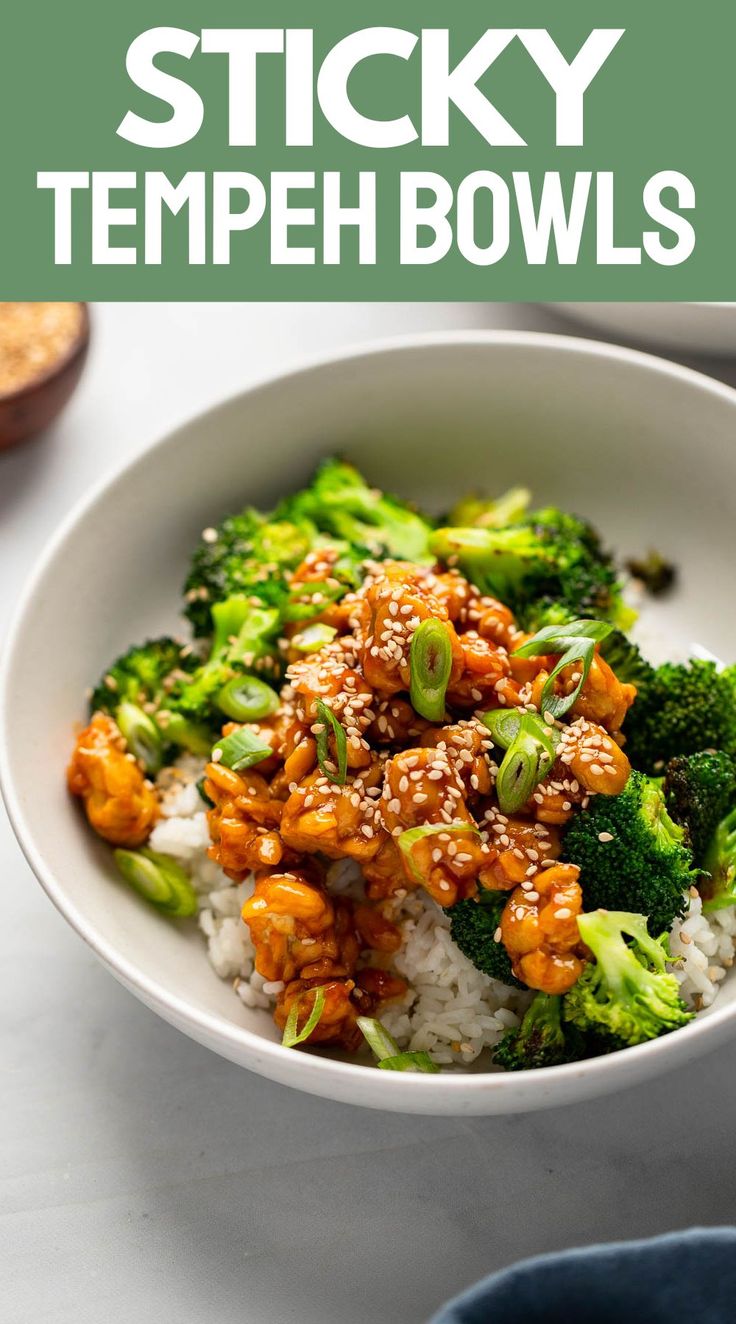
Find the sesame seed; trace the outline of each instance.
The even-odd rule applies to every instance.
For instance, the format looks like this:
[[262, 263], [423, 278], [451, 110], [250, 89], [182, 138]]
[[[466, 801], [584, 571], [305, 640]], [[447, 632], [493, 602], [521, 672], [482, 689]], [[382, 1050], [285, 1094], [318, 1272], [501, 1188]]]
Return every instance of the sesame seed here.
[[217, 763], [221, 761], [222, 757], [222, 749], [216, 748], [212, 751], [211, 760], [213, 763]]
[[563, 907], [554, 912], [556, 918], [561, 920], [571, 918], [572, 912], [569, 908]]
[[615, 839], [612, 833], [605, 831], [601, 831], [598, 835], [598, 840], [603, 843], [607, 843]]

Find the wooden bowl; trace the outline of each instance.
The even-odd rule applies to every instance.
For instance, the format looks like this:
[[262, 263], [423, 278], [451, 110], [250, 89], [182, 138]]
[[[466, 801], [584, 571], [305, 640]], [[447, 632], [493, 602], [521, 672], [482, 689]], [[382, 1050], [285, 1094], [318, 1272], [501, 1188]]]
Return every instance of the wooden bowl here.
[[90, 336], [90, 321], [88, 305], [80, 302], [81, 318], [79, 330], [73, 341], [60, 356], [19, 389], [7, 392], [0, 391], [0, 449], [6, 448], [34, 436], [53, 422], [69, 400], [79, 381], [87, 355]]

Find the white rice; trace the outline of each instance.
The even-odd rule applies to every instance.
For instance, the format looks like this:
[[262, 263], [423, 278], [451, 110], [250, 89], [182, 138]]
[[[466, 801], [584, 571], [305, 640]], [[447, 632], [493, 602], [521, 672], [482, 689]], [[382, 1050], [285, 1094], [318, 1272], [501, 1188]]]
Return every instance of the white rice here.
[[[403, 1001], [385, 1006], [381, 1020], [403, 1049], [429, 1051], [438, 1065], [470, 1064], [486, 1049], [494, 1047], [508, 1028], [517, 1025], [531, 995], [485, 976], [451, 943], [449, 917], [422, 891], [396, 897], [393, 918], [402, 930], [403, 944], [394, 961], [394, 968], [410, 985]], [[268, 982], [254, 970], [254, 950], [247, 927], [240, 918], [242, 903], [252, 893], [253, 879], [235, 885], [206, 854], [210, 842], [204, 805], [196, 786], [204, 766], [191, 756], [183, 756], [172, 769], [165, 769], [157, 782], [162, 798], [162, 816], [151, 835], [150, 848], [174, 856], [186, 868], [200, 897], [199, 925], [206, 939], [209, 959], [219, 977], [232, 981], [239, 998], [249, 1007], [270, 1008], [282, 985]], [[710, 1006], [733, 960], [736, 941], [736, 908], [729, 908], [704, 916], [700, 896], [690, 894], [687, 915], [673, 925], [670, 942], [673, 970], [687, 1004], [697, 1010]], [[363, 896], [361, 869], [351, 860], [341, 860], [328, 867], [327, 883], [331, 894]]]
[[718, 991], [718, 985], [733, 964], [736, 938], [736, 912], [733, 907], [726, 907], [709, 915], [703, 914], [701, 897], [690, 894], [687, 915], [681, 920], [676, 920], [671, 931], [670, 950], [673, 956], [680, 959], [671, 967], [681, 986], [681, 995], [687, 1004], [696, 1009], [705, 1008], [712, 1003]]
[[507, 1029], [517, 1025], [529, 995], [490, 978], [476, 969], [451, 940], [449, 918], [426, 894], [414, 893], [404, 902], [402, 926], [404, 942], [394, 961], [395, 969], [409, 982], [410, 988], [402, 1004], [389, 1004], [381, 1014], [382, 1022], [403, 1048], [429, 1051], [437, 1064], [470, 1063], [486, 1048], [496, 1045]]

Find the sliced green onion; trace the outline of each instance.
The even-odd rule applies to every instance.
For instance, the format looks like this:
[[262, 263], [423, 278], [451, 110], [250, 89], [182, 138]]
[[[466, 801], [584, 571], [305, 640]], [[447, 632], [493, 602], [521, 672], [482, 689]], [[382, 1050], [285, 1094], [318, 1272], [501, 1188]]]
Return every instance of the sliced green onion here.
[[143, 897], [162, 912], [173, 917], [188, 917], [197, 913], [198, 907], [197, 895], [184, 869], [171, 857], [146, 849], [135, 851], [116, 849], [114, 853], [115, 862], [123, 878]]
[[399, 1045], [379, 1021], [373, 1018], [361, 1016], [356, 1018], [356, 1023], [379, 1062], [385, 1058], [390, 1058], [400, 1053]]
[[217, 707], [226, 715], [234, 720], [242, 722], [257, 721], [273, 714], [279, 706], [279, 697], [274, 689], [256, 676], [243, 674], [234, 676], [219, 691], [215, 700]]
[[161, 734], [154, 720], [139, 707], [131, 702], [125, 701], [116, 710], [116, 722], [125, 740], [129, 750], [143, 765], [146, 771], [151, 774], [157, 773], [163, 765], [163, 742]]
[[395, 1040], [377, 1019], [366, 1017], [358, 1017], [356, 1022], [377, 1059], [379, 1068], [386, 1070], [436, 1073], [440, 1070], [427, 1052], [401, 1052]]
[[551, 757], [555, 756], [561, 734], [555, 726], [551, 726], [535, 712], [527, 712], [521, 709], [499, 709], [484, 714], [481, 719], [491, 733], [495, 744], [504, 749], [509, 749], [522, 731], [538, 740]]
[[250, 767], [268, 757], [273, 753], [271, 745], [263, 741], [253, 732], [244, 727], [233, 732], [216, 743], [212, 750], [212, 757], [218, 749], [221, 753], [220, 760], [212, 759], [237, 772], [244, 768]]
[[490, 732], [494, 742], [500, 748], [507, 749], [518, 735], [521, 725], [521, 710], [517, 708], [501, 708], [484, 713], [480, 719]]
[[379, 1068], [383, 1070], [406, 1072], [438, 1073], [440, 1068], [432, 1059], [427, 1051], [415, 1051], [413, 1052], [403, 1052], [389, 1058], [382, 1059], [378, 1064]]
[[[290, 597], [282, 609], [283, 620], [290, 622], [307, 621], [322, 614], [329, 605], [342, 597], [347, 590], [346, 585], [321, 581], [309, 581], [293, 585], [290, 592]], [[315, 602], [314, 597], [319, 597], [319, 601]]]
[[302, 1030], [298, 1032], [298, 1017], [303, 1002], [309, 993], [304, 994], [292, 1003], [282, 1037], [282, 1045], [288, 1048], [294, 1047], [308, 1039], [320, 1020], [325, 1005], [325, 991], [323, 986], [319, 986], [314, 989], [314, 999], [312, 1008]]
[[445, 696], [452, 668], [452, 648], [448, 631], [440, 621], [429, 619], [422, 622], [413, 633], [410, 648], [410, 701], [416, 712], [427, 720], [438, 722], [443, 720], [445, 712]]
[[[347, 777], [347, 738], [343, 728], [333, 711], [322, 699], [316, 699], [317, 717], [323, 728], [316, 736], [318, 762], [322, 774], [335, 784], [344, 785]], [[328, 738], [328, 726], [332, 731], [335, 743], [337, 762], [337, 771], [333, 761], [330, 757]]]
[[413, 877], [420, 884], [424, 882], [424, 878], [421, 872], [414, 863], [413, 856], [413, 849], [417, 842], [427, 836], [445, 833], [470, 832], [480, 835], [480, 829], [473, 823], [455, 822], [448, 824], [444, 823], [426, 824], [403, 831], [397, 839], [398, 845]]
[[544, 778], [554, 762], [559, 736], [555, 729], [550, 727], [535, 713], [520, 712], [517, 733], [509, 745], [498, 772], [495, 788], [500, 807], [504, 813], [513, 813], [519, 810], [528, 800], [536, 787]]
[[[579, 619], [563, 625], [546, 626], [514, 652], [515, 656], [530, 657], [548, 654], [562, 654], [546, 681], [542, 691], [540, 707], [542, 714], [548, 713], [556, 719], [562, 717], [573, 706], [589, 674], [595, 651], [595, 644], [606, 638], [614, 628], [610, 623], [596, 620]], [[554, 695], [554, 681], [561, 671], [574, 663], [580, 663], [581, 676], [575, 688], [569, 695], [559, 696]]]
[[333, 640], [337, 634], [337, 630], [333, 627], [323, 623], [317, 623], [308, 626], [292, 638], [291, 645], [294, 650], [301, 653], [310, 654], [318, 651]]
[[205, 790], [205, 784], [206, 778], [202, 777], [197, 781], [196, 786], [198, 792], [202, 800], [211, 808], [215, 807], [214, 802], [207, 794]]

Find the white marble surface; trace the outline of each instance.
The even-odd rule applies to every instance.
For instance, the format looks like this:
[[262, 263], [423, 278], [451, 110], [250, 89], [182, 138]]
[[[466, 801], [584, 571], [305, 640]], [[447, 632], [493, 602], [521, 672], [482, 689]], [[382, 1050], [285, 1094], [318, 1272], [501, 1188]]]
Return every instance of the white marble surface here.
[[[167, 1324], [369, 1324], [420, 1324], [445, 1297], [493, 1268], [542, 1250], [734, 1219], [736, 1044], [650, 1086], [572, 1109], [505, 1119], [437, 1120], [385, 1115], [326, 1103], [268, 1083], [208, 1053], [165, 1025], [113, 981], [49, 905], [30, 873], [0, 809], [0, 873], [3, 901], [0, 953], [0, 1316], [4, 1324], [127, 1324], [134, 1320]], [[567, 331], [573, 328], [540, 308], [505, 305], [130, 305], [97, 307], [93, 353], [82, 387], [62, 423], [38, 443], [0, 457], [0, 630], [40, 546], [76, 498], [93, 482], [169, 426], [240, 387], [316, 351], [405, 330], [499, 325]], [[710, 370], [736, 383], [736, 365], [712, 364]]]

